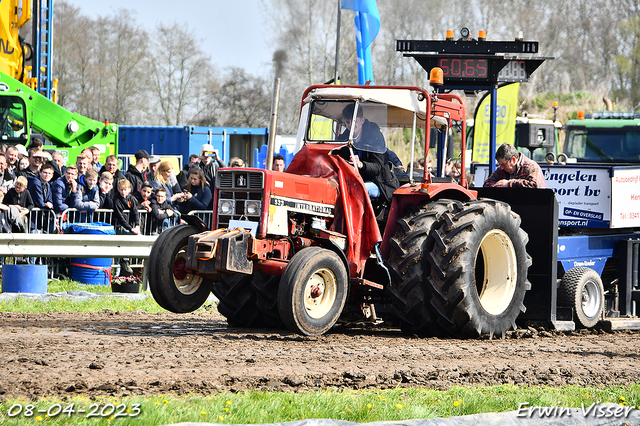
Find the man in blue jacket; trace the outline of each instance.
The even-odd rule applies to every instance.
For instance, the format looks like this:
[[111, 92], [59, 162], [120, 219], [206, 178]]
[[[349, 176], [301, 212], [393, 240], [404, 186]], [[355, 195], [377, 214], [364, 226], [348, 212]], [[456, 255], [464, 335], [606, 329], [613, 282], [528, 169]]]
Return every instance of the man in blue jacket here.
[[77, 188], [77, 184], [76, 180], [78, 175], [78, 171], [76, 165], [72, 164], [66, 167], [66, 169], [63, 176], [61, 177], [52, 184], [53, 202], [54, 211], [58, 213], [70, 208], [75, 207], [75, 203]]
[[48, 232], [52, 232], [53, 217], [52, 213], [53, 207], [53, 196], [50, 182], [54, 174], [54, 166], [49, 163], [45, 163], [40, 170], [38, 177], [32, 177], [28, 178], [28, 190], [32, 197], [35, 207], [42, 209], [32, 219], [31, 226], [35, 229]]

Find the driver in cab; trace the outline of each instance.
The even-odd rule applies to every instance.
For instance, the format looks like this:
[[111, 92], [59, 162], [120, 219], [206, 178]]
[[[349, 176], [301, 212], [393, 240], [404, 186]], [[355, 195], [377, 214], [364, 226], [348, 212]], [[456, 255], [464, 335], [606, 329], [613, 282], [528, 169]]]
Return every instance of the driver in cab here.
[[358, 108], [355, 123], [353, 121], [353, 114], [355, 107], [355, 103], [351, 103], [342, 110], [342, 117], [346, 130], [338, 136], [337, 141], [348, 141], [351, 133], [351, 126], [354, 126], [352, 135], [354, 147], [352, 159], [348, 144], [333, 152], [340, 156], [352, 165], [356, 166], [365, 184], [368, 193], [371, 198], [376, 198], [380, 197], [386, 202], [390, 201], [393, 193], [399, 186], [397, 178], [393, 173], [389, 164], [385, 164], [385, 156], [386, 146], [384, 138], [377, 124], [364, 118], [362, 107]]

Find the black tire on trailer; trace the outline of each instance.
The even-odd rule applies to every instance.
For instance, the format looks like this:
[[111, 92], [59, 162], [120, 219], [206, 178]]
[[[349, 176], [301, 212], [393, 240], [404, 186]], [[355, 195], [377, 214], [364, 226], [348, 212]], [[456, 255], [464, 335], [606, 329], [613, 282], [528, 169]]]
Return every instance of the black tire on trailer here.
[[284, 325], [280, 317], [278, 309], [278, 290], [281, 276], [276, 275], [272, 275], [258, 271], [255, 271], [252, 283], [256, 296], [256, 309], [262, 314], [264, 322], [264, 326], [268, 328], [282, 328]]
[[461, 338], [476, 337], [483, 334], [502, 337], [511, 328], [516, 329], [516, 319], [520, 313], [525, 311], [524, 298], [531, 285], [527, 278], [527, 273], [531, 260], [526, 251], [528, 236], [520, 227], [520, 217], [505, 203], [493, 200], [479, 200], [456, 204], [435, 223], [428, 238], [433, 248], [427, 256], [432, 271], [425, 281], [432, 295], [431, 305], [440, 325], [452, 335]]
[[180, 225], [169, 228], [163, 232], [152, 248], [152, 255], [149, 259], [149, 283], [152, 294], [158, 303], [167, 310], [176, 313], [185, 313], [194, 311], [204, 304], [211, 291], [212, 281], [203, 278], [191, 272], [185, 268], [186, 262], [186, 255], [189, 236], [197, 233], [197, 228], [187, 225]]
[[253, 276], [244, 274], [223, 274], [219, 283], [213, 283], [212, 291], [219, 301], [217, 307], [219, 313], [226, 317], [229, 325], [237, 327], [253, 327], [257, 328], [263, 326], [262, 317], [256, 308], [256, 295], [252, 284]]
[[575, 313], [576, 325], [577, 328], [591, 328], [595, 326], [602, 317], [604, 306], [604, 288], [601, 278], [595, 270], [585, 267], [575, 267], [566, 272], [562, 278], [558, 291], [558, 302], [560, 306], [573, 308]]
[[387, 263], [392, 279], [392, 285], [387, 289], [392, 301], [392, 313], [399, 320], [401, 328], [404, 332], [424, 337], [439, 336], [443, 335], [443, 329], [439, 326], [430, 306], [430, 294], [424, 283], [424, 278], [430, 274], [431, 266], [424, 255], [432, 250], [424, 245], [434, 223], [440, 218], [441, 214], [449, 210], [455, 201], [443, 199], [410, 208], [405, 217], [398, 220], [398, 227], [394, 237], [390, 241], [391, 251]]
[[278, 309], [284, 325], [291, 330], [306, 335], [321, 335], [331, 328], [337, 321], [345, 305], [348, 293], [348, 276], [347, 271], [341, 259], [332, 251], [318, 247], [309, 247], [296, 253], [285, 269], [280, 281], [278, 292]]

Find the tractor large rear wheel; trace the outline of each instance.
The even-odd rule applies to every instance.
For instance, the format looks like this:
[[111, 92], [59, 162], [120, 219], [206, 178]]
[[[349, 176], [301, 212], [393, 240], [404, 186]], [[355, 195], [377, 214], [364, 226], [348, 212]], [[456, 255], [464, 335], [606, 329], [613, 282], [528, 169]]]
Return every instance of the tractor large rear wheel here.
[[281, 276], [276, 275], [272, 275], [254, 270], [254, 278], [251, 283], [256, 294], [256, 308], [262, 315], [265, 327], [272, 328], [282, 328], [284, 325], [280, 317], [278, 309], [278, 292]]
[[229, 325], [240, 327], [259, 327], [263, 324], [261, 316], [256, 309], [256, 295], [252, 285], [253, 276], [242, 274], [223, 274], [219, 283], [214, 283], [212, 291], [219, 301], [217, 308], [220, 314], [226, 317]]
[[524, 301], [525, 293], [531, 286], [527, 278], [527, 271], [531, 261], [526, 251], [528, 236], [520, 227], [520, 218], [507, 204], [492, 200], [480, 200], [467, 203], [457, 203], [436, 222], [432, 228], [427, 245], [434, 247], [427, 257], [432, 269], [425, 282], [432, 296], [431, 305], [440, 325], [455, 337], [476, 337], [482, 334], [504, 337], [506, 331], [516, 328], [516, 319], [520, 313], [525, 311]]
[[169, 311], [176, 313], [185, 313], [195, 311], [205, 302], [211, 291], [212, 282], [201, 277], [186, 268], [186, 261], [188, 241], [189, 237], [198, 232], [195, 227], [187, 225], [179, 225], [167, 229], [158, 237], [152, 248], [148, 263], [149, 273], [149, 282], [151, 293], [158, 304]]
[[430, 305], [431, 296], [424, 284], [424, 278], [430, 274], [431, 266], [424, 258], [425, 254], [432, 250], [424, 245], [434, 223], [440, 218], [441, 214], [448, 211], [454, 201], [448, 200], [440, 200], [420, 206], [416, 206], [411, 208], [405, 217], [398, 220], [398, 226], [395, 236], [390, 239], [391, 252], [387, 264], [391, 274], [392, 284], [389, 288], [389, 293], [391, 297], [394, 316], [399, 320], [401, 328], [405, 332], [422, 336], [441, 336], [443, 331], [437, 323], [437, 318], [433, 314]]

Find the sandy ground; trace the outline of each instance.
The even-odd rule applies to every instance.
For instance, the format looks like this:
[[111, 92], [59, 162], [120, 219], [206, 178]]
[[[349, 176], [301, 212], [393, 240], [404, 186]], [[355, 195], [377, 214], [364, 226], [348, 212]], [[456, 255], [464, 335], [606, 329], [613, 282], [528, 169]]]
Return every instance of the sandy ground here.
[[45, 396], [157, 394], [195, 392], [206, 394], [223, 390], [237, 391], [245, 389], [302, 390], [325, 388], [384, 388], [400, 386], [415, 386], [443, 389], [456, 385], [493, 385], [507, 383], [533, 385], [612, 385], [640, 381], [638, 332], [610, 332], [599, 331], [558, 333], [530, 328], [509, 333], [504, 340], [423, 339], [404, 336], [396, 329], [361, 324], [336, 326], [328, 335], [308, 338], [281, 330], [249, 330], [227, 327], [225, 319], [215, 312], [181, 315], [165, 313], [153, 314], [135, 311], [124, 313], [105, 310], [97, 313], [0, 313], [0, 400], [13, 397], [39, 398]]

